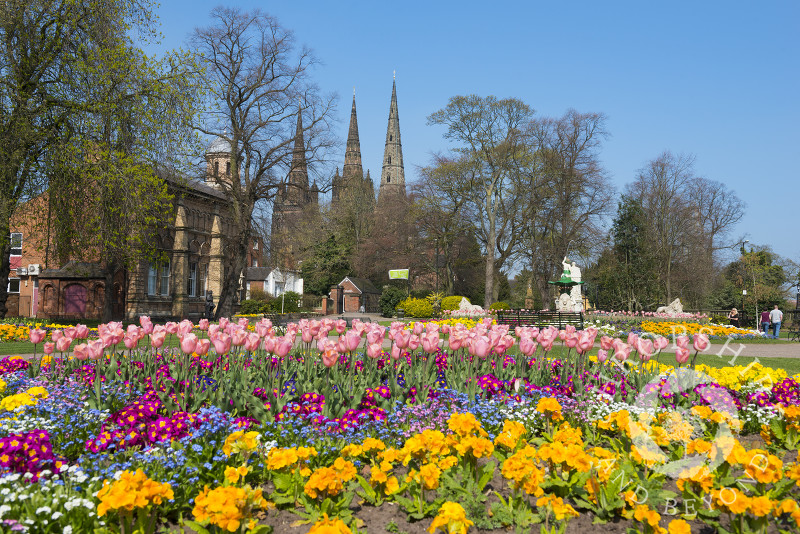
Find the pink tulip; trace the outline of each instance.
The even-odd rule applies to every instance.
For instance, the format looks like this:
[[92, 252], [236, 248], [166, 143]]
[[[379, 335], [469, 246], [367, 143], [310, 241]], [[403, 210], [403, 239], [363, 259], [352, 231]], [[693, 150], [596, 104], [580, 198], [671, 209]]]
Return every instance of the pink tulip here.
[[334, 327], [336, 331], [340, 335], [344, 333], [347, 328], [346, 324], [346, 320], [340, 319], [335, 321], [334, 322]]
[[400, 349], [404, 349], [408, 347], [412, 334], [410, 331], [399, 331], [396, 335], [394, 339], [397, 345]]
[[249, 319], [248, 319], [244, 317], [240, 317], [238, 321], [238, 325], [242, 327], [242, 328], [246, 328], [247, 327], [249, 323]]
[[668, 346], [669, 342], [668, 339], [662, 336], [658, 336], [655, 340], [654, 345], [656, 350], [660, 352], [661, 351]]
[[178, 323], [178, 328], [177, 333], [181, 336], [185, 335], [189, 333], [193, 330], [194, 325], [190, 320], [186, 319]]
[[486, 358], [490, 353], [492, 348], [490, 342], [489, 338], [485, 336], [478, 336], [471, 341], [473, 342], [469, 345], [470, 353], [479, 358]]
[[144, 330], [146, 335], [152, 333], [153, 329], [153, 325], [149, 316], [140, 316], [139, 320], [141, 326]]
[[151, 346], [157, 349], [162, 347], [167, 333], [166, 330], [160, 330], [151, 333], [150, 336]]
[[172, 321], [168, 322], [164, 325], [168, 334], [177, 334], [178, 332], [178, 324], [175, 322]]
[[589, 331], [584, 331], [579, 334], [576, 348], [579, 353], [584, 354], [590, 350], [594, 345], [594, 335]]
[[696, 351], [701, 352], [705, 351], [709, 347], [710, 343], [707, 334], [695, 334], [694, 337], [693, 346]]
[[304, 328], [301, 332], [301, 338], [304, 343], [309, 343], [314, 339], [314, 335], [311, 329], [309, 328]]
[[537, 342], [530, 337], [527, 336], [520, 339], [519, 344], [519, 350], [526, 356], [530, 357], [535, 353], [537, 346]]
[[102, 358], [105, 347], [102, 340], [97, 340], [88, 342], [88, 355], [91, 360], [98, 360]]
[[675, 338], [675, 343], [678, 347], [683, 348], [687, 348], [688, 350], [688, 346], [690, 341], [689, 337], [685, 335], [682, 335]]
[[103, 332], [99, 334], [99, 338], [102, 343], [105, 347], [109, 347], [115, 343], [113, 343], [114, 339], [114, 336], [110, 334], [106, 331]]
[[198, 322], [198, 327], [201, 331], [205, 331], [208, 330], [209, 326], [209, 320], [204, 318], [205, 319], [200, 319]]
[[123, 339], [126, 348], [131, 349], [135, 348], [137, 346], [138, 342], [138, 341], [137, 337], [126, 334]]
[[215, 337], [217, 333], [221, 331], [220, 326], [217, 324], [211, 324], [208, 329], [208, 337], [211, 338]]
[[64, 328], [64, 335], [74, 340], [76, 337], [76, 327], [72, 326]]
[[43, 346], [44, 353], [49, 355], [53, 353], [55, 349], [55, 343], [51, 342], [45, 342]]
[[565, 332], [564, 340], [565, 344], [569, 348], [575, 348], [577, 345], [579, 339], [578, 334], [574, 333], [575, 332], [569, 333]]
[[230, 323], [229, 319], [225, 317], [221, 317], [218, 322], [219, 326], [219, 328], [223, 330], [224, 331]]
[[252, 332], [247, 334], [244, 345], [246, 351], [252, 352], [257, 351], [261, 340], [261, 338], [256, 332]]
[[275, 351], [276, 355], [282, 358], [288, 355], [292, 347], [293, 343], [291, 339], [287, 339], [287, 337], [279, 338]]
[[274, 353], [277, 342], [277, 338], [271, 335], [264, 338], [263, 345], [265, 351], [269, 353]]
[[367, 356], [373, 359], [376, 359], [380, 357], [382, 353], [382, 343], [371, 343], [367, 345]]
[[61, 336], [56, 342], [56, 347], [59, 352], [64, 352], [68, 350], [73, 340], [66, 336]]
[[237, 329], [233, 330], [231, 334], [232, 340], [232, 344], [235, 346], [241, 346], [245, 343], [247, 335], [247, 331], [238, 327]]
[[421, 342], [419, 336], [415, 335], [412, 333], [409, 339], [408, 344], [407, 346], [410, 351], [412, 351], [416, 350], [419, 346]]
[[608, 351], [603, 349], [599, 349], [597, 358], [599, 362], [604, 363], [608, 358]]
[[228, 353], [231, 347], [232, 341], [232, 337], [226, 333], [222, 332], [212, 339], [212, 342], [216, 351], [218, 355], [224, 355]]
[[400, 358], [402, 354], [402, 349], [396, 344], [398, 343], [393, 343], [391, 349], [391, 358], [396, 361]]
[[323, 365], [328, 368], [332, 367], [336, 364], [339, 359], [339, 355], [334, 349], [330, 349], [322, 352], [322, 357]]
[[29, 332], [29, 338], [31, 343], [36, 344], [40, 343], [44, 339], [46, 335], [46, 331], [42, 329], [31, 329]]
[[258, 323], [256, 323], [255, 328], [255, 332], [262, 338], [267, 336], [272, 326], [270, 321], [266, 320], [263, 320]]
[[602, 336], [601, 339], [600, 344], [601, 342], [601, 347], [604, 351], [608, 351], [612, 349], [613, 345], [614, 338], [613, 338], [606, 336]]
[[429, 332], [422, 336], [422, 345], [424, 351], [430, 354], [437, 352], [439, 345], [440, 338], [438, 332]]
[[53, 342], [57, 342], [63, 335], [63, 334], [62, 330], [58, 329], [51, 331], [51, 339]]
[[200, 356], [204, 356], [208, 351], [212, 342], [208, 339], [198, 339], [196, 347], [194, 352]]
[[632, 348], [629, 344], [621, 343], [615, 347], [614, 357], [619, 361], [625, 361], [629, 356], [630, 352]]
[[419, 322], [415, 322], [413, 328], [413, 333], [416, 335], [422, 334], [424, 327], [423, 323]]
[[361, 341], [361, 336], [354, 329], [350, 329], [345, 335], [346, 345], [348, 351], [353, 351], [357, 349]]
[[88, 338], [89, 333], [89, 329], [88, 326], [82, 324], [78, 324], [77, 326], [76, 324], [76, 331], [75, 333], [76, 339], [84, 339]]
[[[84, 343], [75, 346], [73, 350], [73, 354], [77, 360], [86, 361], [89, 357], [88, 345]], [[67, 338], [60, 338], [63, 339], [69, 339]], [[64, 352], [63, 350], [60, 352]]]
[[641, 361], [645, 362], [650, 360], [652, 356], [654, 349], [654, 345], [652, 341], [648, 339], [644, 340], [639, 339], [637, 350], [639, 353]]
[[385, 328], [381, 327], [376, 327], [378, 328], [373, 328], [367, 332], [367, 342], [371, 344], [378, 343], [382, 343], [386, 332]]
[[462, 338], [452, 333], [449, 338], [449, 347], [451, 351], [456, 351], [460, 349], [462, 345]]
[[196, 335], [192, 333], [187, 333], [180, 339], [180, 343], [181, 349], [184, 353], [190, 354], [194, 352], [197, 346], [198, 339]]
[[638, 335], [632, 332], [630, 332], [627, 339], [627, 343], [632, 346], [636, 347], [636, 342], [638, 339]]
[[690, 356], [690, 351], [688, 348], [678, 347], [675, 353], [676, 360], [678, 364], [683, 364], [687, 362]]

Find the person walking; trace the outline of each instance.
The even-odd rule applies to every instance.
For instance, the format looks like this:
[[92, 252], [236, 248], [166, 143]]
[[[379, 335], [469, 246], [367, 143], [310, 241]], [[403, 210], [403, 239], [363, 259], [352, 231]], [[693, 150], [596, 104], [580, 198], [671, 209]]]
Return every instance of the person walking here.
[[764, 335], [768, 335], [769, 328], [770, 324], [770, 312], [765, 309], [761, 314], [761, 323], [762, 331]]
[[730, 325], [735, 327], [738, 328], [739, 326], [739, 315], [737, 310], [734, 306], [729, 313], [728, 318]]
[[776, 304], [773, 309], [770, 313], [769, 317], [771, 322], [773, 326], [773, 337], [777, 339], [779, 336], [780, 328], [783, 316], [783, 313], [779, 309], [778, 305]]

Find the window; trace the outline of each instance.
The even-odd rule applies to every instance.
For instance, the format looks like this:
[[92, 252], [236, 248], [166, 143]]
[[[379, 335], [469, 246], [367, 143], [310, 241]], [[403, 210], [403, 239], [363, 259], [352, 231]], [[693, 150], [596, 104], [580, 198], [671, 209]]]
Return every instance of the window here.
[[20, 279], [18, 278], [9, 278], [7, 293], [11, 294], [12, 293], [19, 293], [20, 291]]
[[226, 174], [229, 175], [231, 170], [231, 164], [232, 163], [228, 162], [226, 164]]
[[161, 278], [160, 295], [165, 296], [169, 295], [170, 268], [170, 264], [171, 263], [167, 262], [163, 265], [162, 265], [160, 270]]
[[392, 141], [392, 135], [389, 136], [389, 141]]
[[192, 297], [196, 296], [197, 286], [197, 262], [189, 262], [189, 274], [187, 282], [187, 292], [188, 296]]
[[282, 283], [277, 283], [276, 281], [275, 286], [275, 296], [277, 297], [283, 294], [284, 290], [284, 284]]
[[214, 162], [214, 176], [217, 177], [219, 173], [219, 162], [217, 161], [218, 162]]
[[258, 267], [258, 258], [254, 257], [253, 256], [251, 264], [252, 263], [251, 267]]
[[391, 164], [391, 156], [388, 156], [388, 164]]
[[157, 266], [151, 262], [148, 267], [147, 288], [147, 295], [155, 295], [157, 291], [158, 271]]
[[391, 178], [390, 175], [387, 174], [387, 183], [390, 183], [391, 182]]
[[22, 253], [22, 233], [10, 233], [11, 250], [10, 255], [15, 256], [20, 256]]

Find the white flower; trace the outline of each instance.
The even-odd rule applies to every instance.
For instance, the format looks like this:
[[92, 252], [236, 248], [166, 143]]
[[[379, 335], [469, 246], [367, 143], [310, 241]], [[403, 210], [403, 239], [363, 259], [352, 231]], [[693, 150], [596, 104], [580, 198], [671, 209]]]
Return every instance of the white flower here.
[[68, 525], [64, 527], [63, 528], [62, 533], [65, 534], [72, 534], [73, 530], [72, 526]]
[[56, 512], [52, 514], [51, 519], [53, 520], [57, 520], [64, 515], [60, 511], [56, 511]]
[[52, 510], [51, 508], [47, 506], [42, 506], [44, 507], [39, 507], [36, 511], [36, 515], [43, 514], [49, 514], [53, 511]]

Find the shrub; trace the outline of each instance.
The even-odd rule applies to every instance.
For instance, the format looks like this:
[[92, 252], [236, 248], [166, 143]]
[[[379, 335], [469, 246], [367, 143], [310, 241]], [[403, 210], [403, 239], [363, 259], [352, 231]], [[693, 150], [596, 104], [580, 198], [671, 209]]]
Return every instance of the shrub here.
[[405, 298], [405, 291], [398, 287], [390, 285], [385, 285], [380, 298], [379, 305], [381, 312], [384, 317], [392, 317], [398, 304]]
[[491, 304], [489, 309], [490, 311], [501, 310], [506, 310], [510, 309], [510, 307], [508, 303], [503, 301], [499, 301], [492, 304]]
[[401, 308], [405, 310], [405, 314], [407, 317], [422, 318], [432, 317], [433, 313], [433, 308], [430, 302], [425, 299], [409, 298], [404, 300], [397, 305], [397, 308]]
[[266, 292], [262, 289], [252, 289], [250, 292], [250, 300], [260, 301], [264, 302], [264, 301], [268, 300], [268, 296]]
[[461, 300], [466, 297], [458, 296], [449, 296], [442, 299], [441, 306], [441, 311], [450, 310], [448, 311], [458, 310], [460, 305]]
[[721, 315], [714, 315], [710, 317], [709, 321], [712, 323], [722, 325], [729, 325], [730, 323], [729, 319], [725, 316]]
[[280, 313], [283, 306], [283, 313], [290, 313], [299, 311], [302, 297], [300, 294], [292, 291], [287, 291], [281, 296], [273, 298], [262, 305], [261, 313]]
[[263, 301], [254, 299], [246, 299], [241, 302], [239, 313], [247, 315], [254, 314], [262, 313], [261, 309], [264, 303]]

